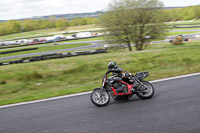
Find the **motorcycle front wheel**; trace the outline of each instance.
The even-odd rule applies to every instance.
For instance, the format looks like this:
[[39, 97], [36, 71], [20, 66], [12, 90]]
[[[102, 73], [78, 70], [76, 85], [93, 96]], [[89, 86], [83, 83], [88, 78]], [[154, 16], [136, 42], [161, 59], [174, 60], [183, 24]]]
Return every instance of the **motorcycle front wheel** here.
[[136, 93], [137, 96], [142, 99], [149, 99], [154, 95], [155, 91], [155, 90], [152, 84], [147, 81], [142, 81], [142, 82], [144, 85], [144, 89], [139, 92]]
[[107, 91], [103, 90], [102, 95], [101, 93], [101, 89], [96, 89], [98, 90], [95, 90], [91, 93], [90, 98], [93, 104], [99, 107], [105, 106], [109, 103], [110, 99], [110, 96]]

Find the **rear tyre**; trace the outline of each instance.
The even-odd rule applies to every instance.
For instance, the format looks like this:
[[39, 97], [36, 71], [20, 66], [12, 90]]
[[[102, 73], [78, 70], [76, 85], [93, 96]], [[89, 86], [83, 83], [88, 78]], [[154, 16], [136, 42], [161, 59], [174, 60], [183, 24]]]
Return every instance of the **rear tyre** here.
[[90, 98], [93, 104], [99, 107], [105, 106], [109, 103], [110, 99], [110, 96], [107, 91], [103, 90], [103, 94], [101, 96], [101, 89], [100, 88], [95, 90], [91, 93]]
[[147, 81], [142, 81], [142, 82], [144, 85], [144, 90], [141, 91], [136, 93], [137, 96], [142, 99], [149, 99], [154, 95], [155, 91], [155, 90], [152, 84]]

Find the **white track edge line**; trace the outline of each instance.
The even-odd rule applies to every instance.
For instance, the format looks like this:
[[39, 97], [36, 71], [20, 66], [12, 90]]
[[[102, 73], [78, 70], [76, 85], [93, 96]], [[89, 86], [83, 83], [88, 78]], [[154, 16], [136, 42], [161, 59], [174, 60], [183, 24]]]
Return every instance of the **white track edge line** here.
[[[90, 92], [84, 92], [75, 94], [60, 96], [49, 98], [45, 99], [37, 100], [26, 102], [19, 103], [6, 105], [0, 106], [0, 110], [2, 108], [12, 107], [16, 106], [29, 104], [34, 103], [44, 102], [47, 101], [60, 99], [65, 98], [77, 96], [88, 94], [89, 94], [93, 91], [88, 91]], [[194, 74], [190, 74], [178, 76], [167, 78], [161, 79], [150, 81], [150, 83], [153, 83], [165, 81], [175, 79], [183, 78], [193, 76], [200, 75], [200, 73], [192, 73]]]
[[190, 74], [178, 76], [167, 78], [161, 79], [150, 81], [152, 83], [164, 81], [175, 79], [183, 78], [193, 76], [200, 75], [200, 73], [192, 73], [194, 74]]

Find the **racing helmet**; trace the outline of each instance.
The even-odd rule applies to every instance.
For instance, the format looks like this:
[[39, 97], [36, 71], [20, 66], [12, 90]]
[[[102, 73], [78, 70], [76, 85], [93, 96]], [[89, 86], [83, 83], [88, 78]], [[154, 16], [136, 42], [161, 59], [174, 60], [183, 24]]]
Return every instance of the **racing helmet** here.
[[116, 62], [112, 61], [113, 62], [109, 62], [108, 65], [108, 69], [113, 69], [117, 68], [117, 66]]

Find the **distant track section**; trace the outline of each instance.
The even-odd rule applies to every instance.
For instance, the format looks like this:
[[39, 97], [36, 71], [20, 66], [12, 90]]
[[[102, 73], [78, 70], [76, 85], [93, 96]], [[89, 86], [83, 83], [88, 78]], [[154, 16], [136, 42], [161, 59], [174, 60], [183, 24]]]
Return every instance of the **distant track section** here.
[[24, 49], [14, 50], [8, 51], [0, 52], [0, 54], [6, 54], [18, 52], [27, 51], [33, 50], [37, 50], [39, 48], [26, 48]]
[[102, 53], [106, 53], [107, 51], [103, 49], [95, 49], [97, 50], [83, 51], [73, 52], [63, 53], [59, 53], [47, 54], [39, 56], [26, 57], [19, 60], [10, 61], [4, 62], [0, 62], [0, 66], [5, 65], [17, 64], [22, 63], [26, 63], [39, 61], [53, 59], [63, 58], [76, 56], [85, 55], [97, 54]]

